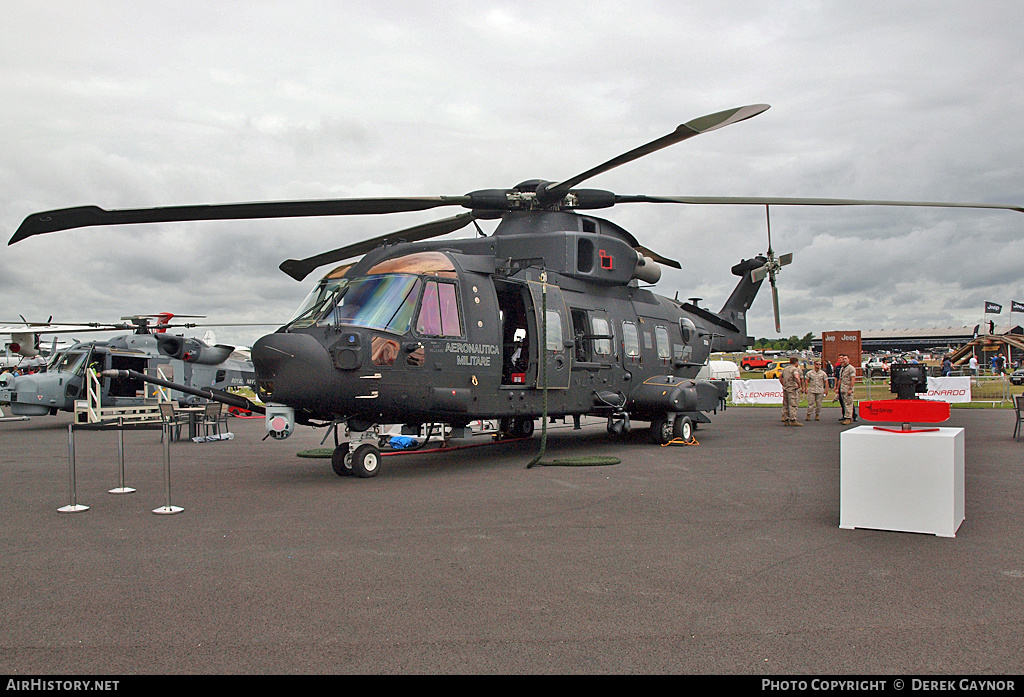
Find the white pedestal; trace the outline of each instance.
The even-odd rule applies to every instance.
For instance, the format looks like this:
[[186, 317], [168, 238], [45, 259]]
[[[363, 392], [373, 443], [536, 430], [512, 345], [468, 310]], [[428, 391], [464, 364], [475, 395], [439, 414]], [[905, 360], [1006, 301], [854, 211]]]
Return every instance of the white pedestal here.
[[842, 432], [840, 439], [840, 527], [844, 529], [864, 528], [933, 534], [952, 538], [965, 518], [965, 478], [964, 433], [962, 428], [940, 428], [936, 430], [912, 433], [892, 433], [869, 426], [861, 426]]

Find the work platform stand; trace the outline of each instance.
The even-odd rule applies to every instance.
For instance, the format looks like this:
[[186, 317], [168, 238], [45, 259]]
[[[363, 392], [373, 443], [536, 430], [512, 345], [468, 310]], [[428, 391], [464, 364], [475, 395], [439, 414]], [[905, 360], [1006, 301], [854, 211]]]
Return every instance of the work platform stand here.
[[68, 424], [69, 471], [69, 504], [57, 509], [63, 513], [73, 513], [86, 511], [90, 507], [77, 502], [75, 439], [75, 430], [117, 430], [118, 437], [119, 486], [108, 491], [111, 494], [132, 494], [136, 489], [125, 486], [124, 430], [163, 430], [163, 470], [165, 505], [153, 509], [152, 513], [163, 515], [179, 513], [185, 509], [171, 504], [170, 467], [170, 429], [167, 424], [137, 423], [125, 424], [123, 418], [119, 417], [117, 421], [101, 422], [85, 424]]

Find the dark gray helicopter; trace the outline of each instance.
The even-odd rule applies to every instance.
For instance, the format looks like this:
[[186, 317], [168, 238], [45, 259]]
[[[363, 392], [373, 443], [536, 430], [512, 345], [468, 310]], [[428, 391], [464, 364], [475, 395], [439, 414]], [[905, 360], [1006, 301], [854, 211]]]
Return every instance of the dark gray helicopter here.
[[[291, 322], [253, 344], [252, 355], [271, 437], [287, 438], [296, 423], [343, 426], [352, 439], [337, 445], [332, 462], [336, 473], [370, 477], [380, 472], [377, 425], [446, 422], [458, 428], [478, 419], [500, 419], [506, 433], [531, 436], [537, 416], [606, 416], [609, 433], [628, 431], [631, 419], [650, 422], [655, 442], [689, 437], [693, 428], [724, 403], [726, 384], [695, 378], [713, 350], [738, 351], [751, 344], [744, 316], [766, 276], [771, 282], [778, 327], [776, 275], [792, 255], [775, 256], [769, 240], [768, 254], [740, 261], [732, 270], [740, 280], [719, 313], [657, 295], [639, 284], [657, 283], [661, 264], [680, 269], [679, 263], [652, 251], [619, 225], [585, 212], [627, 203], [803, 205], [881, 205], [1024, 209], [1003, 205], [823, 199], [647, 196], [577, 188], [585, 180], [675, 143], [756, 116], [769, 106], [751, 105], [704, 116], [679, 126], [676, 130], [560, 183], [532, 179], [510, 189], [478, 190], [462, 196], [351, 199], [188, 206], [107, 211], [91, 205], [29, 215], [12, 238], [12, 244], [32, 235], [78, 227], [171, 221], [383, 214], [461, 205], [470, 212], [391, 233], [305, 259], [284, 261], [280, 268], [298, 281], [317, 268], [362, 256], [357, 262], [336, 268], [321, 279]], [[501, 219], [492, 235], [461, 240], [432, 240], [485, 219]]]
[[[44, 371], [20, 375], [5, 374], [0, 377], [0, 403], [9, 403], [12, 414], [18, 416], [37, 416], [75, 410], [75, 402], [86, 398], [86, 369], [91, 367], [98, 373], [110, 370], [130, 370], [142, 376], [160, 376], [169, 381], [178, 381], [186, 387], [219, 389], [242, 388], [256, 389], [256, 375], [248, 352], [226, 345], [212, 345], [201, 339], [168, 334], [166, 330], [177, 327], [193, 328], [199, 325], [189, 323], [171, 324], [172, 312], [155, 315], [139, 315], [122, 318], [123, 322], [110, 324], [44, 325], [27, 324], [25, 335], [56, 331], [131, 331], [107, 340], [78, 342], [51, 355]], [[99, 381], [98, 390], [102, 406], [118, 407], [143, 405], [146, 401], [145, 380], [141, 377], [124, 375], [115, 377], [105, 376]], [[178, 399], [187, 394], [172, 389], [169, 398]]]

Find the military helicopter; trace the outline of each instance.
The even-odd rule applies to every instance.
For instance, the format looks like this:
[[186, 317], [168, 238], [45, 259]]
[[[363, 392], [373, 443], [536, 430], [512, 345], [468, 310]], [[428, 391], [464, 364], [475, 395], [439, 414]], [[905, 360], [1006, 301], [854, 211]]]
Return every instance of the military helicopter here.
[[[771, 282], [778, 326], [776, 276], [792, 255], [775, 256], [770, 243], [766, 254], [742, 260], [731, 269], [740, 279], [719, 312], [655, 294], [645, 286], [660, 280], [660, 266], [680, 267], [679, 263], [643, 246], [628, 230], [588, 212], [628, 203], [798, 205], [884, 205], [1024, 209], [993, 204], [945, 203], [820, 199], [622, 195], [578, 186], [592, 177], [681, 141], [754, 117], [769, 108], [759, 103], [695, 118], [666, 135], [561, 182], [531, 179], [509, 189], [484, 189], [460, 196], [370, 198], [205, 205], [108, 211], [91, 205], [29, 215], [9, 243], [37, 234], [88, 226], [175, 221], [384, 214], [460, 205], [468, 212], [369, 239], [301, 260], [288, 259], [279, 267], [298, 281], [321, 266], [362, 258], [336, 267], [321, 278], [290, 322], [253, 344], [252, 355], [270, 437], [288, 438], [296, 423], [334, 427], [336, 446], [331, 464], [339, 475], [376, 476], [381, 462], [376, 430], [383, 424], [421, 425], [443, 421], [458, 429], [477, 419], [500, 419], [504, 432], [523, 437], [531, 435], [538, 416], [605, 416], [609, 434], [628, 432], [631, 420], [649, 421], [654, 442], [690, 437], [693, 428], [724, 403], [725, 383], [695, 378], [712, 351], [740, 351], [754, 342], [746, 333], [746, 313], [765, 277]], [[473, 224], [480, 236], [453, 240], [434, 239]], [[501, 220], [488, 237], [477, 220]], [[350, 440], [339, 442], [342, 427]]]
[[42, 342], [42, 334], [68, 333], [94, 331], [89, 325], [51, 324], [52, 316], [45, 322], [30, 322], [22, 316], [21, 321], [7, 324], [0, 324], [0, 335], [9, 335], [11, 340], [4, 342], [4, 355], [0, 357], [0, 368], [37, 367], [44, 366], [50, 357], [56, 353], [58, 348], [63, 349], [67, 347], [67, 342], [56, 337], [48, 345]]
[[[98, 372], [106, 370], [127, 370], [182, 382], [186, 386], [225, 389], [236, 387], [255, 388], [256, 378], [252, 362], [246, 351], [225, 345], [211, 345], [212, 341], [167, 334], [169, 328], [199, 326], [191, 323], [171, 324], [172, 312], [155, 315], [136, 315], [121, 318], [123, 322], [110, 324], [92, 323], [74, 325], [26, 323], [23, 327], [11, 326], [12, 334], [20, 339], [19, 351], [31, 351], [26, 355], [38, 355], [40, 334], [58, 332], [75, 332], [132, 331], [103, 341], [77, 342], [51, 355], [45, 371], [19, 375], [5, 374], [0, 377], [0, 403], [9, 403], [12, 415], [21, 416], [55, 415], [60, 411], [74, 412], [76, 400], [83, 399], [86, 391], [86, 368], [91, 367]], [[134, 406], [146, 403], [145, 381], [130, 377], [104, 377], [99, 385], [101, 404], [113, 407]], [[167, 396], [173, 400], [183, 397], [184, 393], [171, 391]]]

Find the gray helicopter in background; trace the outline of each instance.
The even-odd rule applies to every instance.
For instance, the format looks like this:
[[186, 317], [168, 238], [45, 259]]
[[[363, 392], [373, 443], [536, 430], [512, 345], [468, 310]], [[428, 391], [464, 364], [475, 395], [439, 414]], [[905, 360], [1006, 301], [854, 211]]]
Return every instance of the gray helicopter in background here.
[[[13, 342], [12, 348], [24, 355], [40, 358], [42, 345], [39, 336], [45, 333], [124, 331], [131, 332], [106, 339], [77, 342], [51, 355], [45, 367], [31, 366], [25, 374], [4, 373], [0, 378], [0, 404], [9, 404], [11, 413], [16, 416], [56, 415], [60, 411], [74, 412], [76, 401], [86, 398], [86, 368], [92, 368], [98, 374], [105, 370], [129, 370], [196, 388], [212, 388], [226, 391], [242, 388], [254, 390], [257, 378], [248, 349], [214, 343], [212, 332], [207, 332], [205, 340], [166, 333], [169, 328], [193, 328], [199, 325], [189, 323], [171, 324], [172, 312], [155, 315], [124, 316], [121, 323], [108, 324], [92, 323], [71, 325], [26, 323], [8, 328], [22, 343]], [[100, 377], [99, 388], [101, 404], [111, 407], [141, 406], [149, 396], [144, 381], [138, 379]], [[168, 395], [171, 400], [185, 398], [183, 392], [171, 390]]]

